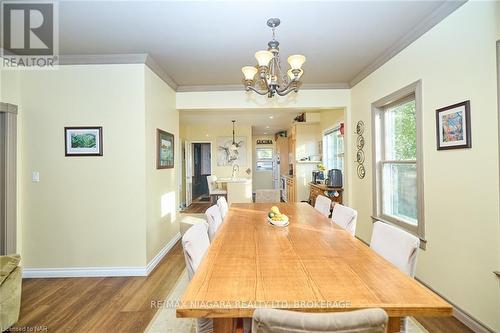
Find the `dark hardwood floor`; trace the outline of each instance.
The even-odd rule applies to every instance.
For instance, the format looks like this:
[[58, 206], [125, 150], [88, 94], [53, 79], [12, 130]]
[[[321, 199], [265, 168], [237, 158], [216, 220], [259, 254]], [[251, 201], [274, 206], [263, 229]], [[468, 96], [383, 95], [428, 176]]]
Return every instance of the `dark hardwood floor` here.
[[205, 212], [212, 204], [209, 202], [193, 202], [191, 205], [181, 212], [186, 213], [205, 213]]
[[10, 330], [20, 332], [33, 330], [38, 327], [38, 331], [53, 332], [143, 332], [153, 317], [157, 309], [151, 306], [151, 301], [163, 301], [175, 284], [185, 267], [181, 244], [179, 241], [148, 277], [73, 278], [27, 279], [23, 279], [20, 321]]
[[[20, 332], [34, 330], [49, 332], [109, 332], [132, 333], [143, 332], [153, 317], [157, 309], [151, 306], [151, 301], [163, 301], [174, 286], [185, 267], [181, 243], [178, 242], [148, 277], [73, 278], [29, 279], [23, 279], [21, 311], [20, 321], [10, 330]], [[454, 318], [416, 318], [431, 333], [466, 333], [473, 332], [464, 325]], [[189, 208], [189, 212], [203, 212], [207, 207], [197, 206]]]

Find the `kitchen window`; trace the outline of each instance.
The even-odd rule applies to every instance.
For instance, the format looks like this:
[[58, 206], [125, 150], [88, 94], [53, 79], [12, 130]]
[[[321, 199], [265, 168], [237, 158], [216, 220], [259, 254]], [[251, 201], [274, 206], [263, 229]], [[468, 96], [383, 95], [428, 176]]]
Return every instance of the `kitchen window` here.
[[423, 211], [423, 196], [421, 138], [420, 129], [421, 115], [418, 95], [420, 84], [416, 83], [374, 104], [374, 116], [373, 127], [375, 153], [374, 158], [374, 218], [380, 220], [395, 224], [424, 239]]
[[341, 126], [339, 125], [331, 129], [327, 130], [323, 133], [323, 162], [327, 170], [332, 169], [340, 169], [343, 173], [344, 169], [344, 143], [343, 136], [340, 130]]
[[256, 148], [256, 171], [272, 171], [273, 169], [273, 148]]

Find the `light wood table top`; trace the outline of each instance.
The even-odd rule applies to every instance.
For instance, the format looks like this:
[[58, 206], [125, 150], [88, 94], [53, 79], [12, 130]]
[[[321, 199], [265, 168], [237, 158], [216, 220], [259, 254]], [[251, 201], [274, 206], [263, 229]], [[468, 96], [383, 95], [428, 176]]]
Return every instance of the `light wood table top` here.
[[276, 227], [267, 222], [267, 214], [273, 204], [233, 204], [209, 249], [183, 296], [177, 310], [177, 317], [196, 317], [227, 318], [213, 321], [216, 331], [225, 331], [224, 327], [231, 326], [228, 318], [251, 317], [255, 308], [268, 307], [314, 312], [329, 312], [378, 307], [383, 308], [391, 318], [388, 331], [395, 330], [401, 316], [450, 316], [453, 308], [437, 295], [416, 281], [407, 276], [360, 241], [333, 223], [306, 203], [282, 203], [277, 205], [290, 219], [289, 227]]

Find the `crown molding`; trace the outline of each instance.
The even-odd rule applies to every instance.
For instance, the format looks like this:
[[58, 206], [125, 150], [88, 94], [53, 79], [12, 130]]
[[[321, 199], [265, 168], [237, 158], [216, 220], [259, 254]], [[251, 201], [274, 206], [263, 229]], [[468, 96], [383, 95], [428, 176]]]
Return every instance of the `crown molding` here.
[[168, 85], [175, 91], [177, 91], [178, 87], [177, 83], [172, 79], [160, 65], [156, 62], [152, 56], [148, 54], [145, 60], [145, 64], [156, 74]]
[[138, 54], [116, 54], [94, 55], [90, 54], [86, 55], [59, 55], [59, 65], [80, 65], [103, 64], [144, 64], [147, 66], [175, 91], [177, 90], [177, 85], [157, 62], [148, 54], [144, 53]]
[[[244, 84], [239, 85], [183, 85], [177, 87], [177, 92], [198, 92], [221, 91], [244, 91]], [[300, 90], [305, 90], [328, 89], [349, 89], [349, 83], [330, 83], [328, 84], [303, 84], [300, 88]]]
[[458, 0], [454, 1], [445, 1], [434, 11], [426, 18], [418, 24], [409, 32], [395, 43], [374, 61], [355, 76], [350, 82], [350, 87], [353, 87], [371, 74], [387, 62], [396, 55], [407, 47], [432, 28], [457, 9], [467, 2], [467, 0]]

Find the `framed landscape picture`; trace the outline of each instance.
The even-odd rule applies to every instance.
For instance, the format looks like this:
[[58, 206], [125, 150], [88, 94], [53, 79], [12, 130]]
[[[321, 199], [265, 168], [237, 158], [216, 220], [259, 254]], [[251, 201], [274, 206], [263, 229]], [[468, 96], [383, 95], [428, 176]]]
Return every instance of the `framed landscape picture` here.
[[174, 167], [174, 135], [159, 129], [157, 129], [157, 169], [165, 169]]
[[471, 148], [472, 145], [471, 138], [470, 101], [465, 101], [463, 102], [452, 105], [436, 110], [436, 121], [437, 149], [439, 150], [465, 148]]
[[65, 137], [65, 156], [103, 156], [102, 137], [102, 127], [64, 127]]

